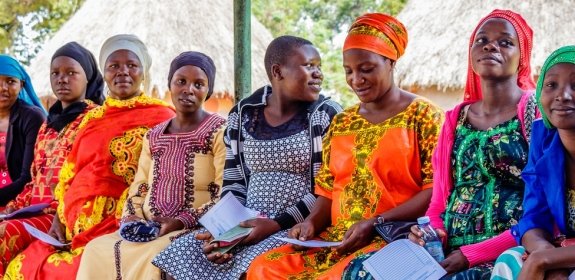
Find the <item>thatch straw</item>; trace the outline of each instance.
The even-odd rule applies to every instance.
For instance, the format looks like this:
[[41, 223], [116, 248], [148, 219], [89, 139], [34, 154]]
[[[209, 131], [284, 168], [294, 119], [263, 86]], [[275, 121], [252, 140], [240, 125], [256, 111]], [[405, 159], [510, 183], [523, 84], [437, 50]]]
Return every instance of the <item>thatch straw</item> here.
[[[233, 7], [233, 0], [171, 0], [167, 1], [149, 0], [131, 0], [127, 1], [107, 0], [87, 0], [72, 18], [44, 45], [43, 49], [31, 63], [29, 71], [35, 87], [40, 95], [52, 94], [49, 79], [49, 69], [51, 57], [57, 48], [70, 41], [76, 41], [92, 51], [97, 59], [101, 45], [110, 36], [122, 33], [136, 34], [146, 44], [153, 59], [151, 71], [152, 85], [158, 86], [158, 91], [162, 93], [167, 89], [167, 78], [170, 61], [181, 52], [189, 50], [201, 51], [212, 57], [217, 67], [217, 72], [214, 93], [234, 93]], [[271, 33], [260, 23], [252, 17], [252, 88], [254, 89], [268, 83], [263, 63], [265, 49], [272, 38]]]
[[406, 26], [409, 36], [408, 46], [405, 55], [399, 59], [396, 71], [396, 75], [402, 87], [416, 86], [420, 88], [435, 87], [440, 90], [445, 90], [451, 88], [462, 88], [465, 84], [469, 38], [479, 20], [494, 9], [509, 9], [521, 14], [527, 21], [534, 31], [534, 43], [532, 57], [532, 73], [537, 76], [546, 57], [554, 50], [564, 45], [575, 44], [575, 37], [573, 33], [575, 25], [571, 17], [575, 12], [575, 1], [569, 0], [529, 0], [525, 1], [493, 0], [478, 1], [474, 0], [410, 0], [398, 17]]

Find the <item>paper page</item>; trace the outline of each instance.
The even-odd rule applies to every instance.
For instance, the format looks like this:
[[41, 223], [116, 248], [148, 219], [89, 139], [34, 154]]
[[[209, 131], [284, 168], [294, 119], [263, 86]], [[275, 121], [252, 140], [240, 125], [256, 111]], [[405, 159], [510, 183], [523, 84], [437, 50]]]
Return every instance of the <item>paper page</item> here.
[[575, 271], [569, 275], [568, 280], [575, 280]]
[[311, 247], [309, 248], [316, 247], [333, 247], [338, 246], [342, 244], [342, 242], [331, 242], [319, 240], [313, 240], [301, 241], [297, 239], [274, 237], [277, 239], [289, 243], [306, 247]]
[[254, 229], [252, 228], [247, 228], [241, 227], [238, 225], [227, 231], [223, 233], [212, 241], [213, 242], [220, 241], [231, 242], [239, 238], [247, 236]]
[[198, 221], [216, 238], [218, 237], [223, 233], [233, 228], [243, 221], [255, 218], [259, 215], [259, 212], [245, 207], [237, 200], [235, 196], [229, 193], [222, 198], [205, 214]]
[[0, 219], [9, 219], [13, 217], [15, 217], [22, 214], [31, 213], [36, 213], [41, 211], [46, 208], [51, 204], [48, 203], [41, 203], [37, 204], [31, 205], [30, 206], [22, 208], [9, 214], [6, 214], [0, 215]]
[[58, 247], [61, 247], [69, 245], [71, 243], [64, 244], [57, 240], [51, 236], [41, 231], [25, 222], [24, 221], [24, 226], [27, 231], [34, 237], [45, 243]]
[[366, 270], [368, 270], [375, 279], [380, 280], [435, 280], [439, 279], [447, 273], [423, 247], [416, 244], [406, 239], [403, 239], [392, 242], [366, 260], [363, 264]]

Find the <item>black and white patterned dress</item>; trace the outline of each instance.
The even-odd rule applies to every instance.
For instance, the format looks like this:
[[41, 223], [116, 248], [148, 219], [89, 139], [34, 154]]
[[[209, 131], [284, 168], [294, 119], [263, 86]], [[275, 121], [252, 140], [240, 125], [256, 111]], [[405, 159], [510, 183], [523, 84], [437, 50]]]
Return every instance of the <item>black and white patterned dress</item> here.
[[[245, 168], [249, 174], [249, 180], [245, 202], [246, 207], [257, 210], [262, 214], [273, 219], [286, 212], [297, 217], [298, 213], [294, 206], [312, 191], [310, 170], [312, 150], [306, 109], [287, 122], [277, 127], [272, 127], [266, 123], [263, 113], [263, 107], [254, 107], [243, 112], [241, 130], [243, 138], [243, 152]], [[271, 249], [278, 247], [285, 243], [273, 237], [287, 237], [287, 230], [284, 229], [255, 245], [238, 247], [230, 250], [234, 258], [227, 263], [219, 265], [207, 260], [202, 250], [203, 241], [196, 240], [193, 234], [189, 234], [177, 239], [165, 250], [154, 259], [153, 263], [177, 279], [238, 279], [247, 269], [255, 257]], [[294, 220], [301, 221], [306, 217], [298, 217]]]

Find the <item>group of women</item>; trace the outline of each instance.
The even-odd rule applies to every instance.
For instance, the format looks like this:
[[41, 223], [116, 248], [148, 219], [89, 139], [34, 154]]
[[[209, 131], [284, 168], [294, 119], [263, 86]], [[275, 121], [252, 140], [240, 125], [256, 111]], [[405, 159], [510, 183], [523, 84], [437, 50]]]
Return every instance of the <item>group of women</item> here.
[[[5, 215], [30, 205], [46, 204], [42, 212], [0, 222], [0, 274], [6, 279], [240, 279], [372, 279], [361, 263], [387, 244], [374, 230], [375, 223], [411, 221], [426, 214], [442, 239], [446, 257], [440, 264], [449, 273], [443, 279], [566, 279], [575, 266], [575, 254], [569, 238], [575, 234], [575, 46], [562, 47], [547, 59], [535, 89], [530, 69], [533, 31], [520, 15], [508, 10], [495, 10], [481, 20], [471, 36], [464, 102], [446, 113], [427, 100], [397, 87], [392, 74], [408, 43], [407, 29], [396, 18], [376, 12], [358, 17], [350, 27], [343, 48], [343, 66], [348, 84], [358, 97], [360, 103], [344, 110], [335, 102], [320, 94], [323, 79], [320, 54], [310, 41], [292, 36], [277, 37], [267, 47], [264, 63], [270, 83], [235, 105], [227, 119], [204, 111], [203, 104], [213, 93], [216, 68], [211, 58], [200, 52], [183, 52], [171, 62], [167, 80], [174, 107], [144, 95], [151, 62], [146, 46], [134, 35], [116, 35], [103, 42], [98, 65], [92, 53], [73, 41], [63, 46], [52, 56], [50, 76], [52, 89], [59, 101], [45, 113], [24, 70], [12, 57], [0, 55], [0, 135], [1, 203]], [[252, 229], [247, 237], [229, 251], [221, 253], [210, 232], [202, 228], [198, 219], [226, 194], [234, 195], [240, 203], [260, 213], [258, 217], [239, 224]], [[328, 248], [308, 248], [286, 244], [275, 237], [342, 241], [340, 246]], [[63, 244], [55, 246], [34, 239], [24, 228], [24, 222], [44, 231]], [[424, 246], [421, 233], [414, 225], [408, 238]]]

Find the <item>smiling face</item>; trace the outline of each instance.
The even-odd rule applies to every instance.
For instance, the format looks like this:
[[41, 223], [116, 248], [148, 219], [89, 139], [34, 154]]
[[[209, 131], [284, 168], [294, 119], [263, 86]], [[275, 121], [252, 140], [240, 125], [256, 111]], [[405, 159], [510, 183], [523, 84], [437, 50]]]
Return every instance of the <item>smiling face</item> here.
[[54, 59], [51, 64], [50, 77], [50, 81], [52, 89], [56, 96], [62, 103], [62, 107], [65, 108], [75, 102], [84, 100], [88, 81], [85, 73], [81, 65], [75, 60], [66, 56], [59, 56]]
[[361, 49], [349, 49], [343, 52], [343, 66], [345, 71], [347, 83], [363, 103], [368, 103], [373, 102], [383, 97], [393, 86], [393, 72], [394, 62], [387, 58], [373, 52]]
[[8, 76], [0, 75], [0, 110], [9, 110], [14, 105], [23, 86], [23, 82], [16, 78]]
[[290, 56], [285, 59], [286, 63], [281, 65], [276, 64], [272, 65], [272, 71], [274, 79], [278, 79], [281, 83], [283, 90], [292, 101], [313, 102], [317, 100], [321, 89], [321, 85], [323, 81], [323, 75], [321, 71], [321, 58], [316, 48], [312, 45], [303, 45], [291, 51]]
[[541, 92], [541, 97], [540, 101], [546, 115], [553, 126], [559, 129], [575, 129], [575, 64], [567, 63], [558, 63], [549, 69], [546, 73], [543, 82], [543, 86]]
[[104, 75], [104, 79], [110, 91], [110, 96], [115, 99], [124, 100], [129, 99], [140, 94], [140, 87], [143, 81], [144, 75], [143, 67], [136, 54], [128, 50], [117, 50], [108, 57], [105, 64]]
[[520, 52], [518, 35], [513, 26], [509, 21], [499, 18], [493, 18], [486, 21], [477, 31], [474, 38], [474, 42], [471, 48], [471, 56], [473, 71], [483, 78], [492, 79], [503, 79], [508, 78], [516, 74], [518, 70], [520, 59]]
[[199, 112], [203, 109], [203, 104], [207, 97], [209, 89], [209, 84], [207, 75], [201, 68], [190, 65], [186, 65], [175, 71], [171, 81], [170, 82], [170, 88], [173, 104], [175, 105], [177, 113], [192, 113]]

